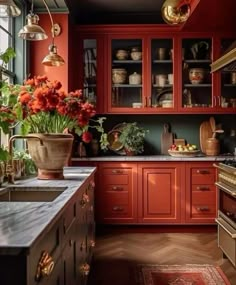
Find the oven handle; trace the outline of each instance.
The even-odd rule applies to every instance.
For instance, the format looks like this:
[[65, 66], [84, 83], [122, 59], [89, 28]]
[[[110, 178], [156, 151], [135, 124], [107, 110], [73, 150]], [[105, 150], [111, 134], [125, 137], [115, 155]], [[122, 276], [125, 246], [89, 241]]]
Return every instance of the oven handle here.
[[232, 228], [229, 224], [222, 219], [221, 218], [217, 218], [216, 220], [215, 218], [216, 223], [226, 231], [231, 237], [232, 238], [234, 238], [235, 240], [236, 236], [236, 230]]
[[233, 188], [229, 186], [225, 186], [222, 182], [215, 182], [215, 185], [221, 189], [225, 192], [229, 194], [234, 197], [236, 196], [236, 191], [234, 190], [233, 189]]

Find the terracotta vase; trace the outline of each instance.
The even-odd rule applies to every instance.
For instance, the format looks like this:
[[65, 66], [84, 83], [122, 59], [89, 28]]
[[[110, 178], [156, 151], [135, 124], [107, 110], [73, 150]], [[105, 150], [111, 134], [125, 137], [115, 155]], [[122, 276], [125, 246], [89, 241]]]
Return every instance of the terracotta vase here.
[[68, 165], [69, 159], [71, 155], [73, 142], [73, 135], [69, 134], [30, 134], [28, 138], [27, 137], [28, 148], [30, 155], [36, 166], [38, 170], [38, 174], [37, 179], [64, 179], [63, 172], [63, 167]]

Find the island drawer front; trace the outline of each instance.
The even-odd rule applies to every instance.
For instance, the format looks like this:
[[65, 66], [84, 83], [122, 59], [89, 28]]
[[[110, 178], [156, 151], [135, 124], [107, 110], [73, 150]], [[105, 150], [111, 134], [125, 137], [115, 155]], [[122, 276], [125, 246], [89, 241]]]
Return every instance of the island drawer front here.
[[115, 193], [110, 192], [106, 192], [104, 195], [104, 207], [110, 206], [108, 205], [111, 204], [115, 204], [113, 203], [124, 204], [128, 204], [129, 196], [127, 192]]
[[129, 210], [130, 212], [128, 205], [126, 204], [120, 204], [116, 202], [117, 203], [111, 204], [109, 204], [104, 211], [104, 219], [114, 217], [118, 218], [121, 217], [125, 217], [125, 216], [129, 217], [130, 215]]
[[76, 201], [74, 201], [74, 202], [70, 204], [68, 208], [65, 212], [63, 219], [63, 234], [67, 234], [67, 233], [72, 225], [76, 218], [76, 210], [77, 210], [76, 208], [77, 204], [76, 206]]
[[130, 175], [132, 173], [132, 169], [128, 168], [112, 167], [104, 167], [103, 170], [102, 169], [104, 175]]
[[[30, 269], [28, 272], [29, 272], [28, 280], [30, 281], [29, 284], [38, 284], [36, 281], [36, 274], [38, 271], [38, 266], [41, 258], [44, 252], [46, 252], [51, 258], [55, 265], [60, 258], [62, 243], [62, 220], [59, 220], [51, 229], [47, 231], [47, 230], [42, 234], [42, 238], [33, 246], [30, 252], [28, 259], [28, 265]], [[39, 277], [39, 279], [43, 280], [47, 278], [45, 277]], [[51, 274], [51, 276], [54, 272], [55, 268], [54, 268]]]
[[204, 184], [198, 185], [194, 184], [193, 186], [192, 184], [192, 192], [203, 192], [201, 193], [215, 192], [216, 187], [215, 186], [214, 184]]
[[192, 184], [199, 184], [197, 185], [204, 184], [214, 184], [215, 182], [215, 169], [212, 167], [201, 168], [197, 167], [199, 168], [192, 168], [192, 176], [191, 174], [192, 180]]

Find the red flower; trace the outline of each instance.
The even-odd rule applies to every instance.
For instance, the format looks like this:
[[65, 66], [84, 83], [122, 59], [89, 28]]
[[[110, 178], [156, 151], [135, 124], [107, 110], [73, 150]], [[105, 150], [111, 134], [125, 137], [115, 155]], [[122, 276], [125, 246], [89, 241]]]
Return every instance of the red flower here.
[[92, 135], [89, 131], [85, 131], [82, 135], [82, 141], [86, 143], [88, 143], [92, 140], [93, 136]]

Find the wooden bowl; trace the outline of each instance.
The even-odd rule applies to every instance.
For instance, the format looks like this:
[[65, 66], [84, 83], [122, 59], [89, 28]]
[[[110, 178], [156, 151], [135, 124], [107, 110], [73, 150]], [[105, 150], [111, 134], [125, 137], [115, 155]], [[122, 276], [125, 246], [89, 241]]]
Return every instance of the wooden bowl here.
[[198, 155], [200, 152], [200, 150], [186, 151], [169, 150], [168, 150], [169, 155], [173, 156], [174, 157], [193, 157], [198, 156]]

